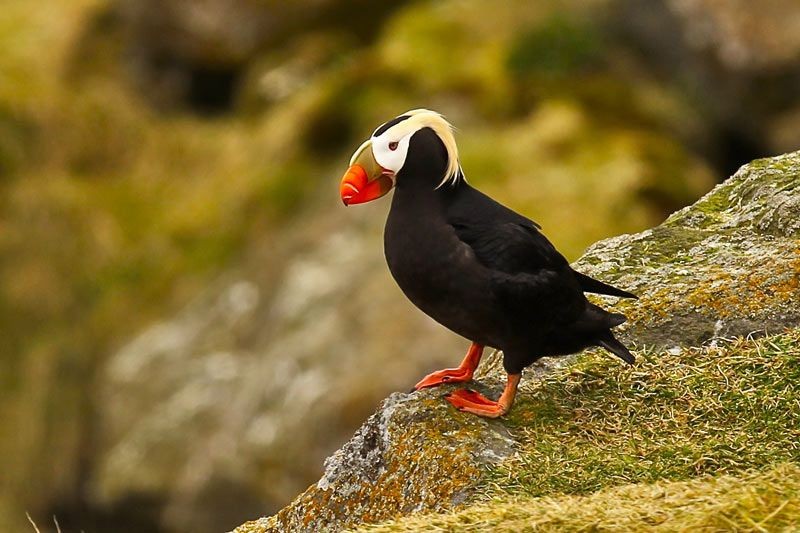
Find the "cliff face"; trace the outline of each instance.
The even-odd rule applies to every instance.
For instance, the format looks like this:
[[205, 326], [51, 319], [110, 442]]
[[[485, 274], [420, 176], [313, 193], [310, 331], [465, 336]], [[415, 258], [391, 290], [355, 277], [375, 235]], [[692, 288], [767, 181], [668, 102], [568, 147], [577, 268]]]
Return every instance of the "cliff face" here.
[[[345, 445], [325, 462], [325, 475], [278, 514], [239, 526], [237, 533], [272, 531], [335, 531], [425, 511], [440, 511], [468, 504], [486, 493], [507, 495], [593, 492], [606, 486], [663, 479], [687, 480], [702, 474], [733, 474], [800, 460], [798, 407], [791, 402], [797, 392], [797, 328], [800, 318], [800, 152], [752, 162], [693, 205], [675, 213], [659, 226], [636, 235], [624, 235], [595, 244], [575, 265], [580, 270], [640, 294], [640, 301], [604, 303], [630, 316], [622, 335], [638, 348], [638, 364], [630, 370], [595, 352], [560, 362], [546, 361], [529, 370], [513, 413], [501, 421], [488, 421], [453, 411], [441, 397], [447, 388], [390, 396]], [[495, 396], [499, 391], [498, 354], [491, 354], [474, 386]], [[600, 461], [585, 450], [597, 448], [607, 454]], [[561, 468], [570, 469], [568, 481], [556, 480]], [[737, 336], [756, 336], [763, 340], [728, 340]], [[747, 394], [758, 387], [758, 397]], [[743, 445], [747, 451], [730, 452]]]

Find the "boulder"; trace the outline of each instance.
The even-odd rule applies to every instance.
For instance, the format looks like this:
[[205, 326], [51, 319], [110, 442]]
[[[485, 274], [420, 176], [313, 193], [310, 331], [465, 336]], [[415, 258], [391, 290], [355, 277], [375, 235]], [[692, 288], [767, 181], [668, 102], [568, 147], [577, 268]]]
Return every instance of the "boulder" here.
[[624, 235], [603, 241], [591, 247], [575, 266], [583, 272], [626, 288], [642, 296], [637, 302], [619, 302], [618, 309], [628, 315], [630, 321], [625, 337], [635, 342], [660, 346], [699, 345], [716, 337], [746, 336], [752, 334], [776, 333], [800, 321], [800, 309], [797, 305], [800, 289], [800, 161], [796, 152], [774, 158], [758, 160], [742, 167], [733, 177], [717, 187], [694, 204], [675, 213], [659, 226], [633, 236]]
[[279, 513], [274, 521], [266, 521], [263, 528], [256, 526], [256, 530], [297, 531], [327, 531], [334, 525], [336, 529], [361, 523], [379, 521], [420, 510], [445, 510], [465, 501], [482, 479], [482, 466], [499, 463], [513, 454], [513, 441], [501, 423], [491, 424], [479, 419], [461, 421], [450, 416], [446, 404], [440, 399], [441, 391], [426, 391], [418, 394], [396, 393], [387, 398], [347, 444], [325, 461], [325, 471], [321, 479], [290, 506]]

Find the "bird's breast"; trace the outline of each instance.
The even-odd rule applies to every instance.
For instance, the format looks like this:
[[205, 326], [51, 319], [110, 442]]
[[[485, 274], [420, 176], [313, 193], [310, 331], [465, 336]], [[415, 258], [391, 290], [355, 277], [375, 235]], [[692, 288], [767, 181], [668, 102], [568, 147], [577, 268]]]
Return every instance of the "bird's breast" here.
[[384, 250], [390, 272], [404, 293], [417, 307], [435, 320], [457, 333], [473, 340], [485, 340], [490, 330], [492, 298], [486, 269], [480, 266], [470, 248], [459, 240], [450, 226], [430, 219], [405, 220], [390, 213], [384, 236]]

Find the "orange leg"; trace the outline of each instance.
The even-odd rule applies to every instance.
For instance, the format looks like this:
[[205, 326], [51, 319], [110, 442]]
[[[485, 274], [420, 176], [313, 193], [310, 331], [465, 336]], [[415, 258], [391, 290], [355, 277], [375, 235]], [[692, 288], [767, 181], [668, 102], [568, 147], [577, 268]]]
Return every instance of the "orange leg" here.
[[490, 400], [484, 396], [477, 392], [466, 389], [459, 389], [449, 394], [444, 398], [450, 403], [459, 410], [490, 418], [497, 418], [507, 413], [513, 404], [519, 382], [522, 374], [508, 374], [507, 384], [503, 392], [497, 402]]
[[447, 369], [434, 372], [428, 375], [415, 385], [414, 390], [430, 387], [446, 383], [453, 383], [470, 381], [478, 365], [484, 350], [484, 346], [476, 343], [472, 343], [466, 355], [458, 368]]

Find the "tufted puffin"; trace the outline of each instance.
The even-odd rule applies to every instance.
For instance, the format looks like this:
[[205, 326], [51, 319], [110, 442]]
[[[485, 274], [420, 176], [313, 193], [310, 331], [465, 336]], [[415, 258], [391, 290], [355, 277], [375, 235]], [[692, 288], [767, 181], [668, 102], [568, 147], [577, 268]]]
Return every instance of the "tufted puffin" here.
[[625, 315], [607, 312], [586, 299], [584, 292], [628, 298], [637, 296], [576, 272], [541, 232], [538, 224], [498, 203], [468, 184], [461, 168], [452, 127], [439, 113], [417, 108], [382, 124], [355, 152], [340, 185], [340, 197], [346, 206], [374, 200], [395, 189], [384, 233], [384, 252], [390, 272], [405, 295], [422, 311], [447, 328], [473, 342], [459, 367], [431, 373], [415, 385], [415, 389], [470, 381], [486, 346], [502, 349], [507, 383], [497, 402], [466, 388], [447, 394], [446, 399], [457, 409], [486, 417], [500, 417], [511, 409], [523, 369], [542, 357], [568, 355], [593, 346], [601, 346], [631, 365], [635, 358], [610, 330], [625, 321]]

